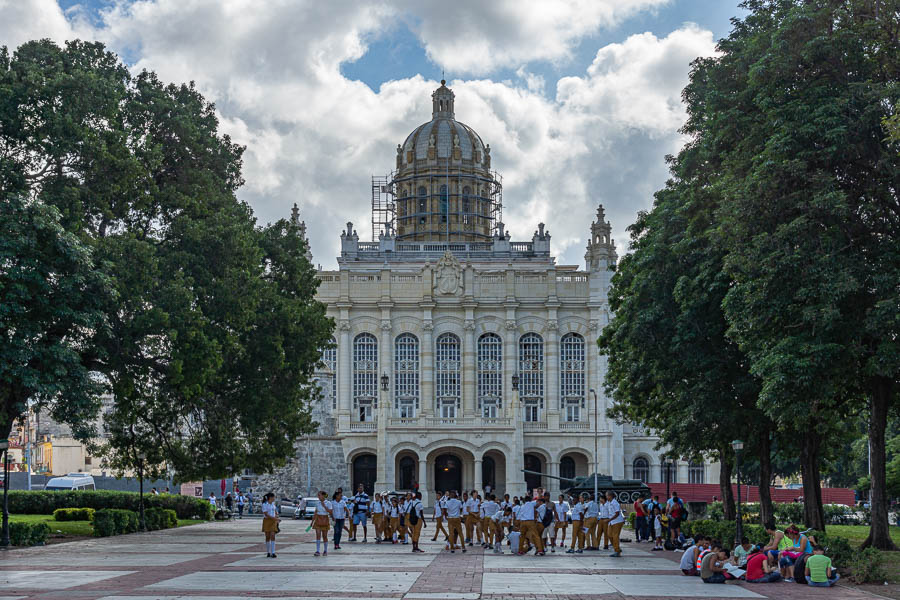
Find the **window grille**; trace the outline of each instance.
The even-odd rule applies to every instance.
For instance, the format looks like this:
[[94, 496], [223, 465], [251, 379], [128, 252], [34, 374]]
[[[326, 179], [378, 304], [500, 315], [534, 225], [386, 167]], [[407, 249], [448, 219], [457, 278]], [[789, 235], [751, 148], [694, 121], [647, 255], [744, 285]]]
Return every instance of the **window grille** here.
[[395, 339], [394, 386], [395, 402], [399, 412], [413, 413], [408, 415], [398, 414], [402, 418], [414, 418], [419, 407], [420, 390], [419, 367], [419, 341], [414, 335], [406, 333], [399, 336]]
[[705, 483], [705, 469], [703, 463], [696, 463], [692, 461], [689, 464], [689, 483], [694, 484], [701, 484]]
[[337, 350], [335, 338], [331, 338], [330, 345], [323, 350], [318, 372], [314, 375], [321, 392], [321, 398], [331, 405], [332, 411], [337, 409], [336, 379], [337, 365]]
[[479, 410], [484, 406], [486, 402], [491, 402], [499, 409], [502, 405], [502, 386], [503, 372], [502, 355], [503, 351], [501, 338], [497, 334], [489, 333], [481, 336], [478, 341], [477, 354], [477, 393]]
[[528, 333], [521, 337], [519, 343], [519, 364], [520, 386], [520, 396], [523, 400], [530, 399], [535, 400], [539, 410], [544, 408], [544, 355], [543, 340], [538, 334]]
[[650, 470], [649, 463], [645, 458], [640, 457], [633, 460], [633, 479], [639, 480], [644, 483], [649, 483]]
[[436, 341], [435, 365], [436, 369], [436, 398], [441, 411], [451, 403], [454, 407], [454, 412], [459, 407], [461, 384], [460, 372], [461, 358], [460, 341], [458, 337], [451, 333], [446, 333], [439, 336]]
[[378, 382], [378, 344], [374, 335], [367, 333], [359, 334], [354, 340], [353, 351], [353, 392], [354, 410], [358, 409], [364, 400], [368, 406], [370, 412], [373, 407], [377, 408]]

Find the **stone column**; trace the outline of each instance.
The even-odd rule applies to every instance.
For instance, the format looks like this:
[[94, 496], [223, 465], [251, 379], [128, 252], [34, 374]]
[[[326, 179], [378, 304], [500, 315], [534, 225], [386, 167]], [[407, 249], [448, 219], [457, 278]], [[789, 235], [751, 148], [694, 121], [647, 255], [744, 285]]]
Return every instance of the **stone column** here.
[[545, 349], [545, 367], [546, 379], [545, 394], [548, 426], [555, 431], [559, 426], [560, 396], [559, 383], [559, 361], [558, 324], [556, 320], [552, 320], [547, 323]]
[[554, 477], [547, 477], [547, 490], [550, 492], [552, 501], [556, 501], [560, 492], [561, 486], [560, 480], [554, 478], [559, 477], [560, 473], [559, 462], [551, 462], [553, 461], [547, 463], [548, 469], [548, 474]]
[[687, 462], [683, 461], [679, 461], [677, 464], [677, 470], [678, 474], [677, 479], [678, 483], [685, 484], [689, 482], [689, 466]]
[[481, 458], [475, 458], [474, 463], [474, 489], [481, 493], [482, 493], [483, 487], [482, 473], [483, 459]]
[[338, 350], [338, 413], [339, 429], [344, 430], [349, 429], [349, 425], [351, 409], [352, 380], [351, 347], [350, 324], [348, 320], [343, 320], [339, 323], [340, 335]]
[[524, 475], [521, 471], [524, 467], [524, 435], [518, 391], [513, 391], [510, 406], [510, 412], [515, 422], [515, 431], [510, 456], [507, 457], [506, 484], [506, 492], [512, 496], [516, 495], [521, 496], [525, 494], [526, 490]]
[[427, 459], [419, 458], [418, 463], [418, 478], [419, 490], [422, 494], [422, 501], [424, 506], [429, 506], [429, 502], [431, 493], [430, 492], [432, 484], [427, 477]]
[[420, 349], [421, 357], [420, 386], [422, 414], [426, 417], [436, 411], [434, 392], [434, 356], [433, 333], [433, 324], [429, 317], [423, 324], [422, 343]]
[[380, 380], [382, 375], [385, 374], [389, 376], [389, 390], [384, 394], [383, 400], [386, 404], [387, 410], [385, 413], [388, 418], [396, 416], [393, 405], [393, 394], [390, 392], [394, 389], [395, 383], [393, 376], [392, 343], [392, 328], [389, 308], [382, 308], [381, 333], [379, 345], [379, 372], [377, 376], [380, 390]]
[[382, 391], [379, 383], [379, 400], [378, 409], [376, 415], [377, 422], [376, 435], [376, 462], [377, 468], [375, 489], [377, 490], [394, 488], [393, 482], [389, 482], [389, 477], [392, 470], [388, 468], [389, 454], [389, 448], [387, 437], [386, 425], [389, 412], [387, 396], [389, 392]]
[[472, 417], [475, 413], [476, 379], [477, 375], [476, 370], [476, 358], [475, 325], [473, 320], [467, 320], [464, 325], [463, 353], [462, 354], [463, 363], [462, 367], [463, 389], [463, 416], [468, 417]]
[[512, 375], [517, 372], [517, 329], [515, 320], [506, 320], [506, 331], [503, 337], [503, 376], [504, 404], [503, 408], [507, 417], [512, 419], [515, 426], [520, 418], [513, 409], [513, 402]]

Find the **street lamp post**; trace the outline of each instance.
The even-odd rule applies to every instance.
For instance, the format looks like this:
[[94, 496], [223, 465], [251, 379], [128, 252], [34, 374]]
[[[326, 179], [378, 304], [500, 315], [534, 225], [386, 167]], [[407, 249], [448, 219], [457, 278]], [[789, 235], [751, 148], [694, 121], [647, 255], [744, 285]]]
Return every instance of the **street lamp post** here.
[[144, 465], [144, 461], [146, 460], [146, 456], [144, 452], [139, 452], [136, 457], [138, 462], [139, 490], [139, 507], [140, 527], [141, 531], [146, 531], [145, 516], [144, 508], [143, 491]]
[[598, 464], [598, 447], [599, 425], [599, 409], [598, 396], [595, 390], [591, 387], [590, 391], [593, 395], [594, 399], [594, 469], [593, 477], [594, 491], [594, 501], [598, 502], [598, 475], [599, 471]]
[[737, 497], [737, 507], [736, 516], [737, 520], [736, 525], [736, 544], [740, 544], [742, 536], [741, 492], [740, 473], [740, 456], [744, 446], [744, 442], [740, 440], [733, 440], [732, 445], [735, 452], [736, 460]]
[[9, 479], [9, 443], [6, 438], [0, 441], [0, 448], [3, 452], [3, 471], [4, 475], [3, 490], [2, 532], [2, 539], [0, 539], [0, 547], [6, 550], [10, 545], [9, 518], [8, 501]]

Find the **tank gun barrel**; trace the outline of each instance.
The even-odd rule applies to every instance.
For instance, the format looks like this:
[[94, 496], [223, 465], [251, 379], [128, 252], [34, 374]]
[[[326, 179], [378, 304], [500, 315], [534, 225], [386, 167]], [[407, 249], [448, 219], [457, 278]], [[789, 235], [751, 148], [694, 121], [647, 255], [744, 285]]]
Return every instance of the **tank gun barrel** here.
[[528, 474], [537, 475], [543, 477], [547, 477], [558, 480], [565, 481], [573, 482], [577, 481], [577, 478], [568, 478], [557, 476], [547, 474], [524, 469], [522, 469], [521, 472]]

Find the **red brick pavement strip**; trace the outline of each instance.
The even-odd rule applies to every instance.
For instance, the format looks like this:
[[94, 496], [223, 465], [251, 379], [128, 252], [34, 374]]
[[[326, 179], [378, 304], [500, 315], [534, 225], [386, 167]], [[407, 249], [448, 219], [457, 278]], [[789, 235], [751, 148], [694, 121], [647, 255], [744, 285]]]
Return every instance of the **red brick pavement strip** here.
[[482, 588], [483, 562], [484, 554], [482, 548], [470, 547], [464, 555], [458, 550], [453, 554], [446, 550], [440, 552], [412, 585], [408, 593], [480, 593]]

